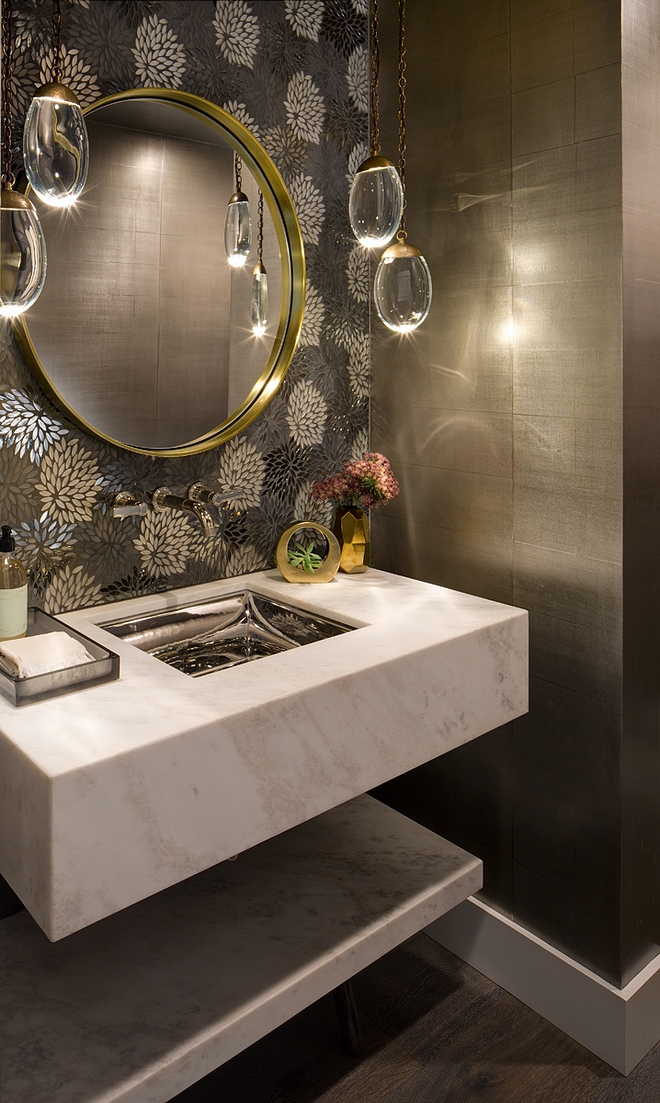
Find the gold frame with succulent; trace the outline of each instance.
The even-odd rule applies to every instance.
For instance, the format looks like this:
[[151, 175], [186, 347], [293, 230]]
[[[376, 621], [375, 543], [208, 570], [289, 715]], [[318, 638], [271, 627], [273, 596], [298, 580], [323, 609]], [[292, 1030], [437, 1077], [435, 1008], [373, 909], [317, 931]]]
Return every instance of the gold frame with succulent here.
[[[286, 528], [279, 540], [276, 550], [276, 564], [283, 576], [289, 583], [325, 583], [331, 581], [339, 569], [341, 553], [340, 545], [335, 536], [327, 527], [313, 521], [298, 521]], [[327, 541], [328, 550], [324, 560], [313, 551], [313, 541], [306, 547], [299, 542], [292, 552], [290, 548], [291, 538], [301, 530], [311, 530], [322, 536]]]

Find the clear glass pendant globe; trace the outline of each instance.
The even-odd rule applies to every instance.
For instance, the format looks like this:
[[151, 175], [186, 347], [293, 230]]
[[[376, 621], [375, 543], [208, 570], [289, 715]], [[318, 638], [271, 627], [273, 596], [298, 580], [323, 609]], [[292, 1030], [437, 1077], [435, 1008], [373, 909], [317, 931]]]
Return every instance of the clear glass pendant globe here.
[[236, 267], [244, 265], [250, 252], [251, 242], [251, 219], [249, 203], [246, 196], [239, 199], [232, 197], [228, 204], [226, 213], [224, 235], [225, 248], [229, 264]]
[[37, 96], [31, 102], [26, 119], [24, 130], [23, 149], [25, 169], [31, 187], [44, 202], [53, 206], [68, 206], [75, 202], [83, 189], [86, 181], [89, 161], [89, 146], [87, 130], [80, 105], [54, 98]]
[[378, 314], [383, 323], [392, 331], [404, 333], [416, 329], [427, 317], [431, 306], [432, 292], [431, 274], [426, 260], [413, 247], [394, 245], [383, 253], [376, 272], [374, 284], [374, 297]]
[[41, 292], [45, 280], [47, 263], [45, 240], [37, 212], [33, 209], [9, 209], [3, 208], [0, 213], [0, 316], [9, 317], [17, 316], [32, 306]]
[[[366, 247], [375, 248], [384, 246], [392, 239], [400, 224], [403, 208], [403, 191], [399, 175], [394, 165], [390, 163], [370, 167], [370, 161], [366, 161], [358, 170], [352, 184], [349, 197], [349, 217], [352, 230], [358, 241]], [[373, 157], [373, 161], [386, 159]]]
[[259, 263], [254, 269], [252, 286], [251, 307], [251, 319], [254, 336], [264, 336], [268, 319], [268, 291], [267, 274], [263, 264]]

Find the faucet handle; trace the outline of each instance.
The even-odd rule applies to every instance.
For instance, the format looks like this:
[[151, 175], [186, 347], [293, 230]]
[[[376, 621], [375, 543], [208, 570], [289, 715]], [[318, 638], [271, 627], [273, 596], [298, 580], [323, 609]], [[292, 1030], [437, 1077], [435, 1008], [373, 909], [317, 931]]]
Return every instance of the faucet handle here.
[[148, 505], [144, 502], [139, 502], [131, 492], [122, 491], [116, 494], [112, 502], [111, 514], [113, 518], [120, 519], [133, 516], [137, 516], [141, 517], [145, 516], [148, 510]]
[[219, 505], [223, 500], [220, 494], [207, 487], [203, 482], [195, 482], [190, 487], [188, 491], [188, 497], [190, 500], [207, 504]]
[[172, 503], [167, 501], [167, 499], [172, 497], [172, 493], [168, 487], [159, 487], [153, 492], [152, 499], [153, 508], [158, 512], [165, 512], [167, 509], [172, 507]]

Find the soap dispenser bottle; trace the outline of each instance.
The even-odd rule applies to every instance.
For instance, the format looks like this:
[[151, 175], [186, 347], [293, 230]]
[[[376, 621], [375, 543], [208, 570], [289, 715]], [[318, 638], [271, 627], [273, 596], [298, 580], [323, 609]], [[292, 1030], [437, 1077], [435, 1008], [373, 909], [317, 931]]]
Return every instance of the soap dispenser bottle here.
[[28, 584], [26, 571], [20, 562], [12, 556], [15, 546], [11, 526], [2, 526], [0, 540], [0, 641], [24, 637], [27, 633]]

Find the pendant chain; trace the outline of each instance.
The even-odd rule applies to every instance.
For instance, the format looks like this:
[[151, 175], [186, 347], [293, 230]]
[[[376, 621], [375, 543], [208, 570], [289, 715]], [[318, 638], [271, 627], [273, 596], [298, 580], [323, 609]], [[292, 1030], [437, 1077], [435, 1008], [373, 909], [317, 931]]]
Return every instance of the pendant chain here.
[[62, 79], [61, 46], [61, 0], [53, 0], [53, 14], [52, 18], [53, 34], [53, 52], [54, 56], [53, 67], [53, 80], [59, 83]]
[[235, 154], [235, 178], [236, 192], [239, 193], [242, 191], [242, 162], [238, 154]]
[[12, 169], [12, 114], [11, 105], [12, 97], [13, 63], [12, 6], [11, 0], [5, 0], [2, 9], [3, 69], [3, 98], [2, 108], [3, 130], [3, 169], [2, 178], [5, 183], [11, 186], [16, 182]]
[[264, 203], [262, 191], [259, 189], [258, 198], [258, 261], [261, 265], [263, 261], [263, 228], [264, 220], [263, 216], [264, 210]]
[[380, 56], [378, 30], [378, 0], [371, 0], [371, 18], [370, 57], [371, 79], [371, 154], [376, 156], [380, 153], [379, 130], [379, 88]]
[[403, 190], [403, 205], [400, 226], [397, 236], [397, 241], [405, 241], [407, 237], [405, 226], [406, 208], [405, 174], [406, 170], [406, 67], [405, 24], [406, 0], [398, 0], [399, 20], [398, 51], [398, 80], [399, 102], [398, 111], [399, 133], [398, 170]]

